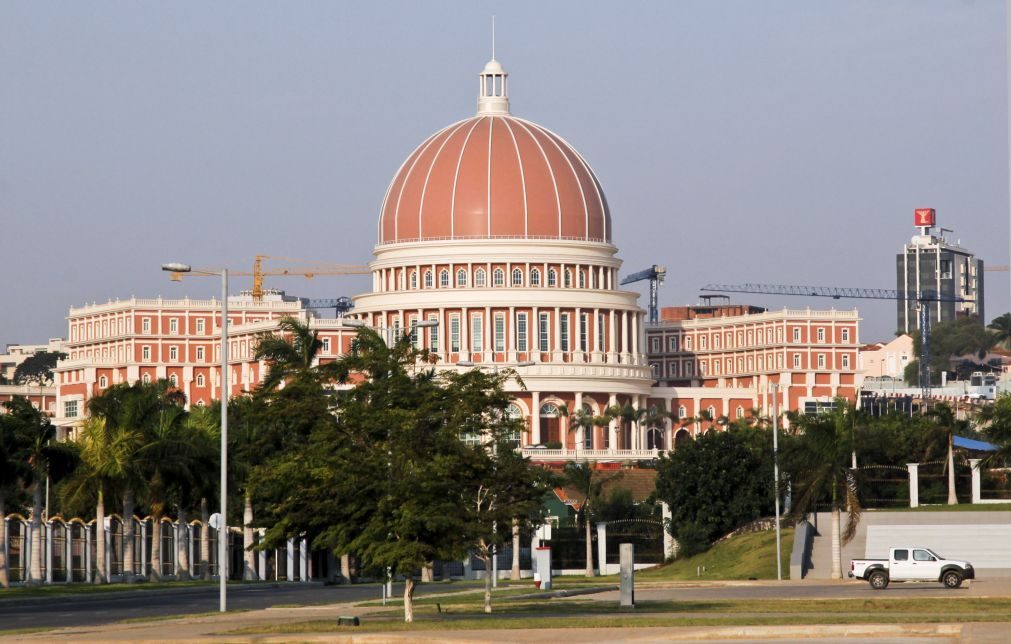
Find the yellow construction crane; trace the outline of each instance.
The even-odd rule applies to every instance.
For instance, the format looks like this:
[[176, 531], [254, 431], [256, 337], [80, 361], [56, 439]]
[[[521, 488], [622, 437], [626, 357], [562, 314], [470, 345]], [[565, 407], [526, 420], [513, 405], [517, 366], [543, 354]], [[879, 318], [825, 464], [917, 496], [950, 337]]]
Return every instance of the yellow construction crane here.
[[[265, 276], [302, 276], [308, 279], [312, 279], [319, 275], [345, 275], [370, 274], [371, 270], [366, 265], [334, 264], [258, 254], [255, 258], [252, 272], [234, 271], [228, 271], [231, 276], [253, 276], [253, 284], [251, 295], [256, 302], [262, 300], [263, 292], [263, 280]], [[286, 268], [264, 270], [262, 266], [264, 260], [268, 259], [299, 263], [294, 266]], [[169, 278], [173, 281], [182, 281], [182, 274], [173, 272]]]

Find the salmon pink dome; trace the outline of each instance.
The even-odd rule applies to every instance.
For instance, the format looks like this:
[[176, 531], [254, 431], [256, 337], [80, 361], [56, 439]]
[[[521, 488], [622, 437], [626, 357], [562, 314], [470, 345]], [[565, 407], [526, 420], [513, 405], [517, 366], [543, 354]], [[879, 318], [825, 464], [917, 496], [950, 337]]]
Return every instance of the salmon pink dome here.
[[379, 227], [379, 244], [446, 239], [567, 239], [609, 243], [611, 239], [610, 217], [606, 198], [590, 166], [576, 150], [557, 134], [529, 121], [511, 116], [508, 110], [507, 75], [493, 59], [482, 73], [477, 115], [436, 132], [415, 149], [399, 169], [389, 186], [382, 206]]

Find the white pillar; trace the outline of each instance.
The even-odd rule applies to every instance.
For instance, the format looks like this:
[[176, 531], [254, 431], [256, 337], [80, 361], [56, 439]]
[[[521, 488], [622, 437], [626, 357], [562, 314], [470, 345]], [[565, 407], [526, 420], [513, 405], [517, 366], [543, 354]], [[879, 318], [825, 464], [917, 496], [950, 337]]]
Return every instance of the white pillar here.
[[662, 519], [663, 529], [663, 541], [664, 555], [665, 559], [673, 559], [674, 555], [674, 540], [672, 535], [669, 530], [672, 514], [669, 505], [665, 502], [661, 502]]
[[294, 539], [288, 539], [286, 545], [286, 580], [290, 582], [293, 580], [294, 574]]
[[[259, 551], [257, 560], [258, 564], [259, 579], [263, 580], [267, 579], [267, 573], [266, 569], [267, 561], [267, 554], [266, 550]], [[261, 543], [265, 534], [265, 529], [260, 528], [259, 533]], [[434, 274], [434, 268], [433, 270], [433, 276]]]
[[[578, 425], [576, 431], [576, 443], [575, 448], [578, 453], [583, 451], [585, 443], [585, 438], [584, 434], [585, 430], [581, 425]], [[575, 392], [575, 408], [574, 413], [579, 413], [582, 409], [582, 392]]]
[[918, 495], [918, 463], [907, 463], [909, 479], [909, 487], [910, 507], [915, 508], [919, 506]]
[[44, 547], [45, 547], [44, 554], [45, 568], [45, 580], [47, 584], [51, 584], [53, 580], [52, 575], [53, 544], [52, 543], [52, 521], [47, 521], [39, 526], [44, 526], [46, 535]]
[[307, 540], [303, 538], [300, 539], [299, 558], [300, 581], [304, 583], [308, 583], [308, 553]]
[[140, 521], [141, 533], [141, 560], [140, 570], [135, 570], [135, 574], [142, 575], [147, 577], [147, 572], [146, 568], [148, 559], [147, 554], [147, 521]]
[[609, 574], [608, 566], [606, 560], [606, 522], [597, 522], [596, 526], [598, 538], [597, 547], [598, 551], [599, 575], [605, 575]]
[[973, 504], [977, 504], [981, 502], [981, 480], [980, 465], [981, 459], [968, 459], [971, 470], [971, 501]]
[[72, 550], [73, 528], [73, 524], [65, 523], [64, 525], [65, 543], [65, 575], [66, 583], [70, 583], [73, 581]]
[[540, 394], [537, 390], [532, 392], [531, 415], [532, 444], [536, 445], [542, 443], [542, 440], [540, 424]]
[[[91, 556], [91, 531], [86, 523], [84, 524], [85, 542], [85, 581], [90, 584], [93, 580], [93, 576]], [[7, 524], [5, 520], [5, 530]], [[9, 538], [7, 542], [9, 545]]]
[[[609, 450], [613, 451], [617, 449], [617, 430], [618, 420], [613, 418], [609, 421], [608, 430], [609, 434], [608, 439]], [[613, 408], [617, 403], [616, 395], [612, 393], [609, 397], [608, 406]]]

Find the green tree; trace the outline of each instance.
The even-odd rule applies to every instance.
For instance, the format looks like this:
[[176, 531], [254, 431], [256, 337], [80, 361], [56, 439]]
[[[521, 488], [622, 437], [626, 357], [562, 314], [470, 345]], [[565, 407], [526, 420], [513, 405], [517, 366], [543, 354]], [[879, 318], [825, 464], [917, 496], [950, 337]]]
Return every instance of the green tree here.
[[[9, 500], [20, 501], [22, 496], [21, 481], [26, 474], [27, 463], [20, 459], [17, 430], [19, 423], [15, 417], [0, 413], [0, 522], [6, 515], [6, 505]], [[10, 588], [9, 571], [6, 554], [7, 550], [6, 532], [0, 528], [0, 588]]]
[[707, 549], [712, 542], [748, 522], [772, 514], [774, 501], [771, 433], [761, 430], [732, 428], [727, 431], [709, 431], [671, 453], [661, 455], [657, 467], [656, 497], [668, 504], [672, 512], [670, 530], [678, 541], [679, 554], [688, 555]]
[[31, 384], [42, 385], [51, 383], [53, 379], [52, 370], [59, 360], [67, 358], [67, 354], [59, 352], [40, 351], [26, 358], [15, 370], [14, 379], [15, 384]]
[[[832, 511], [832, 561], [831, 578], [842, 579], [841, 547], [855, 535], [861, 512], [861, 504], [855, 472], [850, 468], [856, 444], [856, 413], [846, 401], [839, 399], [835, 410], [813, 416], [794, 414], [791, 419], [800, 427], [800, 433], [784, 453], [785, 468], [790, 474], [795, 493], [791, 515], [798, 520], [817, 510], [817, 505], [827, 503]], [[848, 513], [846, 531], [841, 531], [841, 512], [844, 507]]]
[[255, 354], [255, 359], [267, 361], [268, 369], [260, 388], [265, 391], [271, 391], [294, 379], [307, 379], [314, 380], [319, 377], [319, 372], [314, 368], [317, 356], [322, 347], [322, 343], [318, 338], [318, 333], [312, 330], [307, 322], [303, 322], [291, 317], [284, 317], [279, 322], [280, 335], [266, 334], [259, 338]]
[[[939, 382], [940, 372], [950, 370], [953, 357], [972, 356], [982, 358], [995, 343], [995, 336], [985, 328], [974, 315], [937, 323], [931, 327], [931, 352], [929, 368], [932, 382]], [[913, 333], [915, 362], [917, 366], [921, 357], [922, 343], [921, 333]], [[910, 369], [915, 365], [912, 360], [903, 373], [907, 383], [919, 383], [918, 372]]]
[[1011, 348], [1011, 313], [1006, 313], [992, 320], [988, 327], [991, 332], [994, 345], [1000, 345], [1006, 349]]
[[13, 459], [27, 466], [20, 469], [20, 481], [31, 500], [31, 516], [30, 520], [32, 552], [29, 575], [29, 583], [38, 584], [42, 582], [42, 554], [41, 531], [44, 487], [47, 480], [55, 484], [72, 472], [77, 463], [78, 456], [75, 448], [68, 443], [55, 441], [55, 429], [48, 416], [36, 408], [25, 397], [16, 397], [4, 404], [8, 412], [0, 417], [14, 429], [14, 448]]
[[988, 441], [999, 447], [980, 463], [986, 467], [1003, 467], [1011, 465], [1011, 393], [1003, 392], [996, 399], [992, 405], [985, 406], [977, 413], [977, 421]]

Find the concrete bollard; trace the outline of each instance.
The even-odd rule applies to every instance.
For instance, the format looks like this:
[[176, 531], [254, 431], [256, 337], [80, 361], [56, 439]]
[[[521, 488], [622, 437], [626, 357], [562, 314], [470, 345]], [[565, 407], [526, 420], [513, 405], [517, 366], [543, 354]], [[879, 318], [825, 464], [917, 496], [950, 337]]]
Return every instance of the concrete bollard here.
[[539, 578], [540, 585], [539, 586], [540, 590], [552, 590], [552, 560], [550, 547], [538, 547], [534, 553], [535, 573]]
[[634, 544], [628, 543], [623, 543], [619, 545], [620, 559], [620, 607], [634, 607]]

